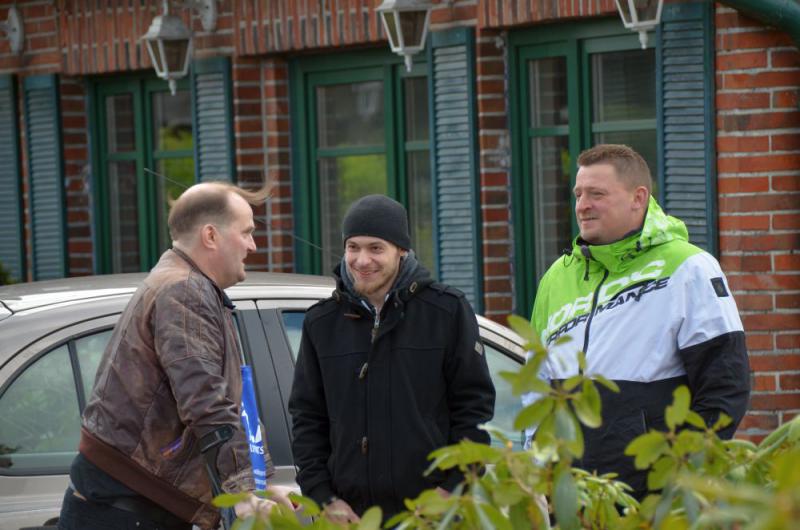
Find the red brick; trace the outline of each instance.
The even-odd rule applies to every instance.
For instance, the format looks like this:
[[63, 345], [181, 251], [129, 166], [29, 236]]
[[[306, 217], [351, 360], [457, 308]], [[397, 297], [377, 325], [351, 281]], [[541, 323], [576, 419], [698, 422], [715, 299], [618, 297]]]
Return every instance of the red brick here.
[[717, 147], [720, 152], [740, 153], [745, 152], [752, 152], [769, 151], [769, 137], [765, 135], [757, 137], [717, 137]]
[[755, 93], [748, 92], [746, 93], [724, 93], [718, 92], [716, 96], [716, 105], [718, 110], [749, 109], [767, 109], [770, 105], [770, 94], [765, 92]]
[[751, 395], [751, 399], [750, 408], [754, 410], [790, 410], [800, 408], [800, 393], [788, 393], [786, 394], [773, 394]]
[[723, 250], [734, 251], [759, 251], [782, 250], [791, 250], [800, 247], [800, 234], [794, 233], [789, 233], [785, 234], [759, 235], [720, 235], [720, 246]]
[[773, 229], [779, 230], [796, 229], [800, 229], [800, 215], [796, 214], [775, 214], [773, 217], [773, 221], [772, 223]]
[[735, 438], [737, 439], [746, 440], [756, 445], [760, 444], [766, 437], [766, 434], [748, 434], [742, 433], [737, 431]]
[[776, 151], [793, 150], [800, 150], [800, 134], [776, 134], [771, 137], [772, 145], [772, 149]]
[[752, 377], [752, 386], [751, 390], [758, 392], [764, 392], [775, 391], [777, 387], [776, 382], [776, 375], [762, 375], [754, 374]]
[[481, 186], [507, 186], [509, 179], [507, 172], [503, 171], [491, 171], [487, 172], [481, 172]]
[[493, 297], [485, 297], [485, 307], [486, 311], [505, 311], [510, 312], [512, 305], [512, 298], [509, 296]]
[[248, 86], [234, 85], [234, 94], [236, 99], [244, 100], [248, 100], [259, 101], [261, 95], [259, 86]]
[[789, 108], [796, 109], [798, 106], [798, 93], [797, 88], [793, 90], [782, 90], [773, 92], [772, 106], [775, 108]]
[[769, 181], [768, 177], [749, 177], [737, 176], [735, 177], [720, 177], [718, 181], [718, 193], [722, 194], [735, 193], [753, 193], [769, 191]]
[[798, 414], [797, 413], [787, 412], [782, 412], [781, 414], [783, 422], [784, 423], [788, 422], [795, 418]]
[[253, 67], [247, 66], [249, 67], [233, 67], [233, 79], [234, 83], [242, 81], [256, 82], [260, 80], [261, 73], [259, 68]]
[[483, 208], [483, 219], [485, 222], [508, 221], [510, 218], [510, 213], [508, 208], [504, 207], [500, 208], [496, 207], [492, 207], [488, 208]]
[[776, 308], [781, 309], [800, 309], [800, 294], [776, 294], [775, 300], [775, 304]]
[[489, 279], [484, 281], [484, 288], [486, 292], [497, 293], [506, 293], [511, 292], [511, 281], [506, 279], [502, 280], [498, 279], [497, 280]]
[[477, 9], [477, 5], [455, 5], [449, 8], [434, 10], [431, 14], [430, 24], [445, 24], [451, 22], [475, 20], [478, 14]]
[[739, 426], [740, 431], [749, 429], [771, 431], [778, 427], [778, 420], [776, 416], [771, 414], [746, 414]]
[[501, 60], [496, 61], [481, 61], [477, 63], [477, 76], [494, 75], [501, 75], [505, 74], [505, 63]]
[[776, 271], [800, 271], [800, 254], [781, 254], [777, 255], [774, 255], [774, 266]]
[[505, 112], [505, 100], [501, 97], [496, 98], [482, 99], [478, 100], [478, 106], [479, 112]]
[[483, 228], [483, 235], [484, 241], [489, 240], [505, 240], [510, 239], [510, 230], [507, 224], [500, 226], [488, 226]]
[[761, 215], [721, 215], [719, 218], [719, 227], [720, 231], [744, 231], [769, 230], [770, 222], [769, 214]]
[[[746, 335], [746, 343], [748, 351], [752, 352], [753, 351], [772, 350], [774, 347], [773, 335], [770, 333], [750, 333]], [[742, 295], [737, 295], [736, 297], [738, 305], [738, 301]]]
[[760, 310], [770, 310], [774, 309], [772, 296], [764, 294], [738, 294], [735, 298], [739, 310], [749, 311]]
[[[790, 112], [786, 111], [772, 112], [718, 116], [717, 123], [719, 131], [729, 132], [734, 131], [791, 128], [795, 128], [800, 121], [800, 112], [794, 111]], [[800, 85], [800, 78], [795, 82]]]
[[238, 133], [261, 132], [262, 128], [261, 120], [255, 119], [239, 120], [235, 120], [234, 125], [234, 131]]
[[789, 175], [787, 176], [776, 176], [772, 177], [772, 189], [775, 191], [800, 191], [800, 175]]
[[792, 41], [788, 34], [775, 31], [755, 31], [751, 32], [746, 32], [726, 34], [718, 36], [717, 41], [718, 50], [730, 50], [759, 49], [792, 45]]
[[722, 55], [717, 55], [716, 59], [717, 71], [762, 68], [767, 66], [767, 55], [766, 50], [759, 50], [761, 51], [746, 52]]
[[769, 290], [800, 289], [800, 274], [731, 274], [728, 279], [732, 289], [735, 291], [743, 290]]
[[[792, 349], [796, 349], [800, 348], [800, 334], [796, 333], [781, 333], [776, 336], [776, 348], [780, 350]], [[790, 370], [800, 369], [800, 355], [796, 355], [794, 356], [784, 356], [789, 358], [794, 362], [790, 365], [783, 366], [779, 364], [777, 369]]]
[[800, 68], [800, 53], [796, 50], [771, 50], [771, 66], [774, 68]]
[[758, 30], [762, 28], [761, 24], [743, 15], [737, 11], [720, 13], [718, 10], [715, 14], [715, 25], [717, 29], [734, 28], [742, 28], [749, 27]]
[[796, 314], [790, 313], [773, 313], [769, 314], [761, 314], [743, 315], [742, 320], [746, 330], [768, 330], [781, 331], [787, 329], [800, 329], [800, 313]]
[[800, 165], [800, 154], [777, 154], [773, 155], [749, 156], [722, 158], [718, 159], [717, 165], [720, 172], [724, 173], [745, 172], [784, 171], [796, 170]]
[[483, 268], [483, 272], [484, 276], [509, 276], [511, 273], [511, 267], [509, 262], [490, 262], [488, 263], [484, 263]]
[[760, 212], [768, 212], [778, 210], [795, 210], [800, 202], [800, 193], [777, 193], [773, 194], [763, 194], [720, 197], [719, 202], [719, 208], [720, 212], [741, 212], [745, 213]]

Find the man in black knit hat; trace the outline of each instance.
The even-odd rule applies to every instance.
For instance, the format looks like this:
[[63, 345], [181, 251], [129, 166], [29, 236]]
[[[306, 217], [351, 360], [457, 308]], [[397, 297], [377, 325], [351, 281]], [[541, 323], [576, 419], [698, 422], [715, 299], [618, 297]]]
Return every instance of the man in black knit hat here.
[[298, 471], [297, 480], [304, 494], [325, 506], [325, 515], [335, 522], [355, 522], [369, 506], [380, 505], [385, 519], [403, 510], [403, 499], [415, 497], [427, 488], [437, 488], [444, 496], [464, 478], [457, 470], [424, 475], [430, 451], [465, 439], [488, 444], [490, 436], [478, 427], [493, 417], [495, 393], [481, 344], [474, 312], [461, 292], [432, 280], [412, 252], [405, 207], [382, 194], [363, 197], [351, 205], [343, 221], [344, 258], [334, 271], [338, 286], [331, 297], [313, 306], [306, 314], [289, 406], [293, 422], [293, 452]]

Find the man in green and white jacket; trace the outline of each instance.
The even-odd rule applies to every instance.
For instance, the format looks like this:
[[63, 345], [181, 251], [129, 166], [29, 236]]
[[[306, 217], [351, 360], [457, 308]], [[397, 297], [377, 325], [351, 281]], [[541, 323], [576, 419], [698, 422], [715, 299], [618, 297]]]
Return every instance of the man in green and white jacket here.
[[[600, 386], [603, 423], [598, 429], [584, 428], [586, 453], [576, 466], [601, 473], [614, 472], [634, 488], [634, 494], [641, 499], [647, 492], [646, 472], [635, 470], [632, 458], [623, 455], [628, 442], [651, 429], [665, 430], [664, 408], [671, 403], [674, 389], [687, 384], [692, 394], [692, 408], [713, 425], [721, 412], [734, 419], [719, 435], [730, 439], [749, 405], [749, 368], [742, 323], [725, 277], [715, 257], [688, 242], [687, 228], [679, 219], [666, 215], [651, 196], [651, 177], [646, 162], [633, 150], [623, 145], [599, 145], [580, 154], [575, 189], [576, 213], [580, 234], [571, 248], [550, 267], [539, 284], [531, 322], [550, 353], [539, 376], [548, 381], [563, 380], [578, 373], [577, 351], [586, 353], [586, 375], [600, 374], [616, 382], [621, 392], [613, 393]], [[568, 336], [570, 341], [556, 340]]]

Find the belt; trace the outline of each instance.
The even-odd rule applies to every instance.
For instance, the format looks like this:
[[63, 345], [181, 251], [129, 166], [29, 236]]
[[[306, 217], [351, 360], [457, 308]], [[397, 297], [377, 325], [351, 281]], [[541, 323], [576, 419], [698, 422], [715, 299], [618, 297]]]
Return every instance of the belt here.
[[[179, 518], [170, 512], [143, 497], [135, 496], [121, 496], [96, 502], [99, 504], [105, 504], [117, 509], [141, 516], [163, 527], [167, 530], [173, 528], [182, 530], [190, 528], [191, 524]], [[75, 497], [88, 502], [94, 502], [85, 498], [82, 494], [70, 486], [70, 489]]]

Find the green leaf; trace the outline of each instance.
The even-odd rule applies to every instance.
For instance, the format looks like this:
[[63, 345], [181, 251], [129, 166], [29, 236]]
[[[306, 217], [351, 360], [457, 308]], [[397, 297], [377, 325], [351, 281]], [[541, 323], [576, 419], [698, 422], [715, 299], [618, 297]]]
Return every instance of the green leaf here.
[[572, 341], [572, 337], [568, 335], [563, 335], [557, 339], [556, 340], [554, 344], [557, 345], [561, 345], [566, 344]]
[[579, 375], [575, 375], [570, 377], [564, 381], [563, 386], [562, 384], [563, 389], [569, 392], [579, 385], [583, 379], [583, 376]]
[[582, 392], [572, 400], [576, 414], [581, 422], [585, 425], [592, 428], [596, 428], [600, 426], [602, 422], [601, 407], [601, 399], [598, 391], [591, 380], [586, 379], [583, 383]]
[[594, 380], [601, 384], [610, 390], [614, 392], [619, 393], [620, 390], [617, 384], [614, 382], [601, 375], [597, 374], [592, 376], [593, 380]]
[[491, 492], [495, 505], [502, 506], [510, 506], [516, 504], [526, 496], [524, 492], [514, 480], [507, 480], [498, 483]]
[[715, 432], [723, 429], [728, 426], [732, 423], [732, 419], [724, 413], [720, 412], [719, 416], [712, 428]]
[[525, 340], [529, 349], [533, 349], [537, 345], [541, 346], [541, 342], [534, 329], [529, 321], [515, 314], [511, 314], [508, 318], [508, 323], [512, 330]]
[[704, 419], [697, 413], [691, 410], [689, 410], [685, 420], [687, 424], [688, 422], [692, 426], [698, 429], [705, 430], [707, 427]]
[[[513, 530], [510, 521], [496, 508], [490, 504], [480, 503], [476, 505], [477, 512], [484, 514], [491, 524], [488, 527], [489, 530]], [[481, 523], [485, 521], [484, 517], [481, 517]]]
[[529, 405], [523, 408], [514, 420], [513, 428], [518, 431], [524, 429], [537, 427], [546, 416], [552, 412], [555, 402], [553, 398], [548, 397], [544, 397]]
[[655, 462], [647, 478], [647, 482], [649, 490], [660, 490], [665, 486], [672, 473], [676, 467], [676, 462], [668, 456], [663, 456]]
[[290, 500], [301, 508], [304, 515], [311, 517], [315, 517], [321, 513], [321, 510], [317, 503], [310, 498], [292, 492], [288, 495]]
[[625, 448], [625, 455], [636, 457], [634, 463], [637, 469], [647, 469], [668, 447], [664, 433], [652, 431], [648, 433], [641, 435], [635, 439]]
[[577, 515], [578, 506], [577, 489], [572, 475], [570, 469], [563, 469], [556, 477], [553, 498], [554, 509], [557, 522], [561, 530], [578, 530], [580, 527], [580, 522]]
[[676, 427], [683, 424], [689, 411], [691, 397], [688, 388], [684, 385], [679, 386], [681, 387], [676, 388], [673, 394], [674, 397], [673, 404], [666, 408], [665, 417], [666, 424], [671, 431], [674, 431]]
[[580, 373], [584, 373], [586, 369], [586, 357], [585, 352], [581, 351], [577, 351], [577, 357], [578, 365]]
[[359, 530], [377, 530], [380, 528], [382, 519], [382, 513], [380, 507], [372, 507], [366, 511], [359, 521], [357, 528]]
[[249, 498], [250, 494], [245, 492], [246, 493], [237, 493], [233, 494], [229, 493], [223, 493], [214, 498], [212, 502], [216, 507], [225, 508], [229, 508], [233, 507], [237, 504]]

